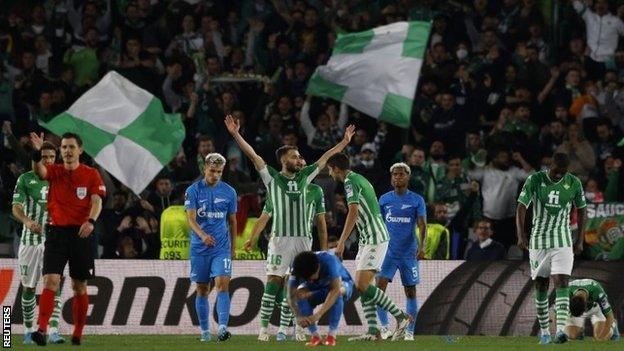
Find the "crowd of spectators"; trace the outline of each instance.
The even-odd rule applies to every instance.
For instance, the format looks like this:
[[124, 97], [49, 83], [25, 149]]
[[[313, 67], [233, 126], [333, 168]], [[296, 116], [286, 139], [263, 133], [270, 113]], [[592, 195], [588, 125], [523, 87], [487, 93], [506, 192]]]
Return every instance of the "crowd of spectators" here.
[[[181, 203], [185, 188], [202, 173], [204, 155], [220, 151], [229, 161], [223, 178], [241, 195], [250, 194], [261, 203], [265, 194], [256, 172], [226, 132], [222, 118], [229, 113], [241, 121], [241, 133], [270, 165], [278, 167], [273, 151], [281, 145], [297, 145], [309, 164], [339, 139], [346, 124], [356, 124], [357, 132], [347, 151], [354, 170], [368, 177], [379, 196], [390, 189], [388, 168], [393, 162], [404, 161], [412, 168], [410, 189], [421, 194], [428, 203], [430, 221], [447, 226], [461, 238], [457, 258], [503, 256], [515, 242], [514, 216], [517, 191], [531, 171], [548, 168], [554, 152], [569, 154], [572, 170], [584, 183], [589, 201], [624, 201], [624, 173], [620, 171], [623, 149], [617, 146], [624, 128], [624, 46], [618, 45], [624, 32], [624, 6], [621, 1], [489, 0], [352, 0], [348, 1], [326, 0], [66, 0], [4, 1], [0, 19], [0, 120], [3, 124], [0, 151], [0, 236], [8, 237], [20, 228], [10, 217], [11, 193], [18, 175], [30, 169], [28, 132], [46, 132], [37, 121], [46, 121], [63, 111], [111, 69], [160, 98], [168, 111], [179, 113], [187, 131], [182, 149], [139, 198], [100, 168], [110, 194], [97, 228], [100, 257], [158, 258], [159, 243], [159, 217], [168, 206]], [[359, 31], [402, 20], [432, 21], [431, 32], [413, 108], [411, 128], [404, 130], [378, 121], [338, 102], [305, 96], [307, 82], [316, 67], [329, 59], [332, 46], [339, 33]], [[325, 189], [330, 240], [340, 233], [347, 211], [341, 185], [333, 183], [325, 173], [316, 180]], [[496, 254], [481, 252], [494, 241]], [[46, 139], [59, 143], [56, 136], [46, 133]]]

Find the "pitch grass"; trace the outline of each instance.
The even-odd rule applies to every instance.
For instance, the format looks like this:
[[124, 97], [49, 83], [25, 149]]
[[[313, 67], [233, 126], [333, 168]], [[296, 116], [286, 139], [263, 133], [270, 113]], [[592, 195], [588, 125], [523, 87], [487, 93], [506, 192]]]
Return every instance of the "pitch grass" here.
[[[14, 335], [12, 339], [12, 350], [48, 350], [52, 351], [71, 350], [75, 351], [81, 349], [91, 351], [96, 350], [116, 351], [129, 350], [137, 351], [150, 350], [162, 350], [181, 351], [190, 350], [277, 351], [304, 350], [308, 349], [301, 343], [292, 341], [281, 343], [276, 342], [273, 335], [271, 342], [265, 343], [258, 342], [255, 336], [234, 336], [226, 342], [222, 343], [214, 341], [207, 343], [200, 343], [198, 335], [85, 335], [81, 348], [66, 344], [62, 345], [48, 345], [42, 348], [35, 345], [22, 345], [22, 335]], [[581, 341], [574, 341], [559, 345], [537, 345], [537, 337], [506, 337], [460, 336], [449, 337], [439, 336], [416, 336], [413, 342], [402, 341], [398, 342], [385, 341], [379, 342], [348, 342], [346, 337], [339, 337], [336, 349], [348, 351], [380, 351], [384, 350], [401, 351], [471, 350], [480, 351], [484, 350], [501, 351], [529, 350], [533, 351], [548, 350], [576, 350], [583, 351], [594, 350], [599, 351], [624, 350], [624, 342], [595, 342], [591, 337]], [[327, 349], [326, 345], [318, 347], [322, 349]]]

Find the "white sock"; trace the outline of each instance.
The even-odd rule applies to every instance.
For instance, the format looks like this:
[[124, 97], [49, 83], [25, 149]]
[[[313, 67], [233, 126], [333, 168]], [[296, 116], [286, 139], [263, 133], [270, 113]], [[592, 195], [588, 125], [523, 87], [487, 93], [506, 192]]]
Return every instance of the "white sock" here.
[[56, 327], [49, 327], [48, 330], [48, 334], [52, 334], [56, 332], [58, 332], [58, 328]]
[[548, 328], [543, 328], [545, 329], [541, 329], [541, 335], [550, 335], [550, 332]]
[[260, 333], [263, 334], [267, 334], [268, 330], [267, 329], [269, 328], [265, 327], [261, 327], [260, 329]]

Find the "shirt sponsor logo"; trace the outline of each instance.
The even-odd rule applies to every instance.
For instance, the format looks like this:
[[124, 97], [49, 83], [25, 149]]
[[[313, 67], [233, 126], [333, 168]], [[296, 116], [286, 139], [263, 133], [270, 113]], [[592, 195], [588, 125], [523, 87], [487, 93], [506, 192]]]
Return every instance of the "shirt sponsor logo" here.
[[201, 207], [201, 208], [197, 210], [197, 216], [199, 217], [211, 219], [221, 219], [225, 218], [225, 212], [210, 212], [206, 211], [205, 207]]
[[33, 180], [30, 180], [29, 183], [29, 185], [37, 184], [37, 181]]
[[214, 203], [215, 204], [227, 201], [227, 199], [219, 198], [215, 198]]
[[411, 218], [409, 217], [393, 217], [391, 213], [391, 211], [390, 211], [386, 214], [385, 218], [386, 222], [391, 223], [411, 223]]
[[412, 207], [413, 206], [408, 204], [404, 204], [401, 206], [401, 210], [407, 209]]
[[76, 189], [76, 193], [77, 197], [81, 200], [85, 198], [87, 194], [87, 188], [85, 187], [77, 187]]

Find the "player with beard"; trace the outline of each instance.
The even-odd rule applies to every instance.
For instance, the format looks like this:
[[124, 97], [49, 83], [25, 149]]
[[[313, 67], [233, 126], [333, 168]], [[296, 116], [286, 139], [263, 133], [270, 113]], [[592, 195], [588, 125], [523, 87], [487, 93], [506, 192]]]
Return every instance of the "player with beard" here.
[[294, 257], [301, 252], [311, 250], [312, 238], [307, 228], [307, 187], [326, 164], [328, 159], [346, 148], [355, 132], [355, 126], [347, 126], [343, 139], [335, 146], [323, 154], [317, 162], [304, 168], [303, 160], [296, 146], [283, 146], [276, 151], [276, 156], [282, 167], [279, 172], [268, 165], [243, 138], [239, 132], [240, 122], [228, 114], [225, 120], [226, 127], [241, 149], [252, 161], [268, 191], [268, 196], [272, 204], [273, 218], [266, 265], [267, 281], [262, 299], [261, 312], [261, 325], [258, 340], [263, 341], [269, 341], [268, 324], [276, 301], [281, 302], [285, 295], [284, 279], [288, 273]]

